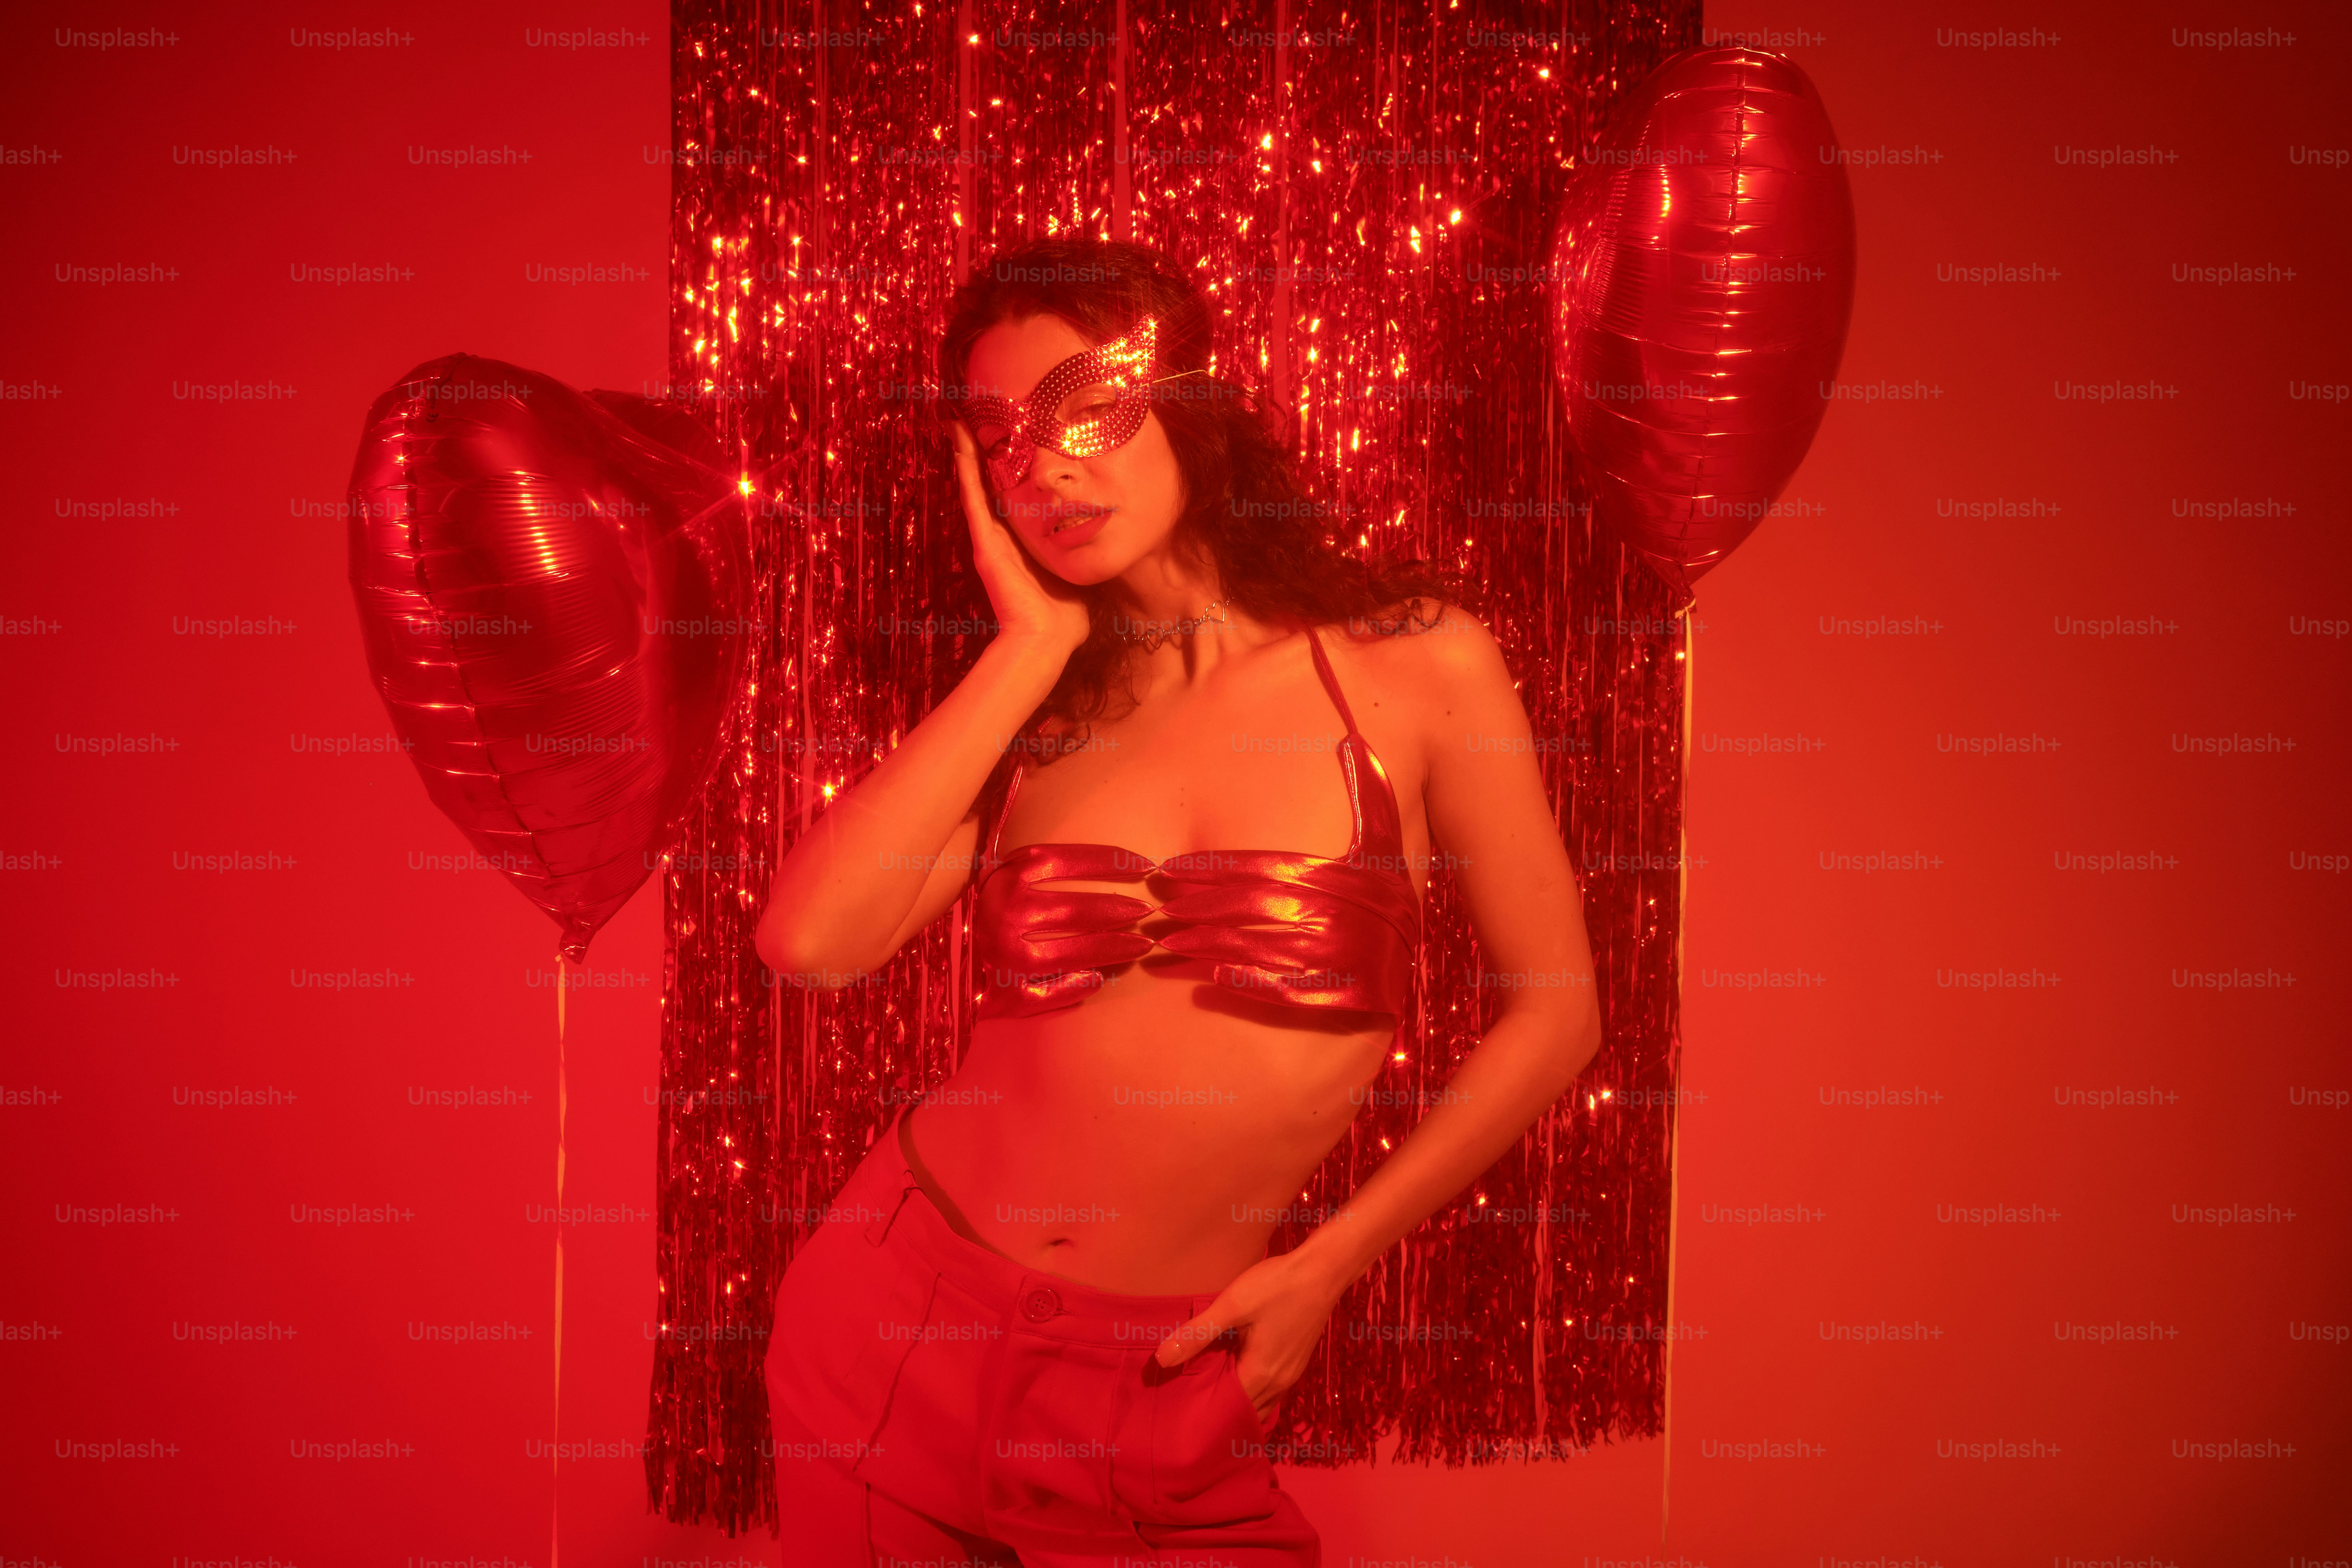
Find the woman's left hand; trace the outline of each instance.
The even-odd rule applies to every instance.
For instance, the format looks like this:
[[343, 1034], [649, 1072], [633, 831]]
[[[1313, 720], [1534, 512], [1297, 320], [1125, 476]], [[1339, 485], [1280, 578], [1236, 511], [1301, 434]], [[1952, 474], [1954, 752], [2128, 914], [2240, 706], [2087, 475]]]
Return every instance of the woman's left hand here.
[[1266, 1258], [1238, 1275], [1205, 1310], [1178, 1328], [1158, 1349], [1156, 1358], [1163, 1367], [1179, 1367], [1229, 1330], [1239, 1331], [1241, 1341], [1235, 1368], [1257, 1416], [1262, 1433], [1272, 1431], [1274, 1416], [1290, 1388], [1300, 1379], [1344, 1286], [1336, 1287], [1295, 1251]]

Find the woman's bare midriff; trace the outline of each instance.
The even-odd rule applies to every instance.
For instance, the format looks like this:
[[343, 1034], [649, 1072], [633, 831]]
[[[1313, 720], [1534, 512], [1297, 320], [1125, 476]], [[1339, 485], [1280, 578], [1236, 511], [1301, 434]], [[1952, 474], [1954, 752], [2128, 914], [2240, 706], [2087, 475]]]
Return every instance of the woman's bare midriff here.
[[1113, 971], [1110, 983], [1082, 1004], [1036, 1016], [981, 1021], [959, 1069], [900, 1125], [926, 1191], [964, 1235], [1028, 1267], [1123, 1295], [1214, 1293], [1261, 1258], [1276, 1223], [1301, 1212], [1301, 1187], [1347, 1131], [1394, 1034], [1387, 1015], [1313, 1013], [1249, 1001], [1202, 984], [1209, 965], [1162, 953]]

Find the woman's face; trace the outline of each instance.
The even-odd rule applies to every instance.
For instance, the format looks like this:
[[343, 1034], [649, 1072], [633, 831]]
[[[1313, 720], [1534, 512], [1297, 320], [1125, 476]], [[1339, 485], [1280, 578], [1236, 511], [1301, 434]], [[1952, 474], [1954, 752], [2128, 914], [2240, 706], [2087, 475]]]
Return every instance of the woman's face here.
[[[1186, 502], [1178, 460], [1156, 412], [1149, 412], [1133, 439], [1092, 458], [1072, 458], [1040, 445], [1026, 476], [998, 496], [999, 510], [1037, 562], [1067, 582], [1087, 586], [1113, 579], [1167, 542]], [[1041, 314], [997, 323], [976, 339], [969, 357], [968, 374], [972, 393], [1014, 400], [1026, 397], [1049, 370], [1096, 345], [1061, 317]]]

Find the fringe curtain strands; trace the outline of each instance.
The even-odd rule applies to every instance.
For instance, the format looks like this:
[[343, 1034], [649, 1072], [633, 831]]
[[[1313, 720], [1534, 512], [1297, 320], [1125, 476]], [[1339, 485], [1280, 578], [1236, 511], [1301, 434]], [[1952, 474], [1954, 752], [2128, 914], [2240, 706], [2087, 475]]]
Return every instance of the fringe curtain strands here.
[[[660, 1309], [646, 1463], [653, 1504], [673, 1521], [777, 1523], [762, 1367], [776, 1280], [877, 1131], [950, 1069], [972, 1019], [970, 900], [865, 984], [798, 990], [761, 968], [752, 933], [779, 852], [956, 683], [988, 638], [988, 602], [971, 569], [950, 465], [926, 406], [949, 293], [971, 265], [1034, 236], [1129, 237], [1195, 263], [1221, 321], [1219, 374], [1267, 389], [1351, 551], [1423, 553], [1460, 563], [1516, 671], [1587, 907], [1607, 1037], [1599, 1060], [1515, 1150], [1381, 1261], [1340, 1304], [1273, 1441], [1298, 1463], [1368, 1462], [1392, 1431], [1402, 1458], [1460, 1464], [1550, 1455], [1660, 1429], [1677, 1016], [1683, 625], [1662, 582], [1593, 524], [1567, 444], [1546, 354], [1545, 260], [1563, 188], [1614, 94], [1699, 38], [1697, 0], [1560, 5], [1095, 4], [681, 0], [676, 9], [672, 382], [754, 476], [755, 674], [730, 754], [663, 877], [667, 930], [657, 1178]], [[1290, 1247], [1399, 1143], [1480, 1034], [1508, 976], [1486, 976], [1443, 859], [1433, 874], [1419, 997], [1366, 1110], [1304, 1192], [1275, 1247]]]

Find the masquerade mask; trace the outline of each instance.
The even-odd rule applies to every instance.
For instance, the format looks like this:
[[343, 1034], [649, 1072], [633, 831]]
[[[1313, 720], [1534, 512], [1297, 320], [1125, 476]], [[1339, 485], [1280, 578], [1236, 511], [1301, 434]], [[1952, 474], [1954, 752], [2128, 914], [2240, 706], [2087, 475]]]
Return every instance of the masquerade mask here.
[[977, 395], [965, 402], [961, 416], [971, 431], [993, 486], [1001, 493], [1016, 486], [1030, 473], [1039, 446], [1075, 458], [1097, 456], [1125, 445], [1139, 431], [1149, 406], [1150, 386], [1180, 376], [1155, 377], [1156, 322], [1148, 316], [1124, 336], [1062, 361], [1047, 372], [1025, 399], [1016, 401]]

